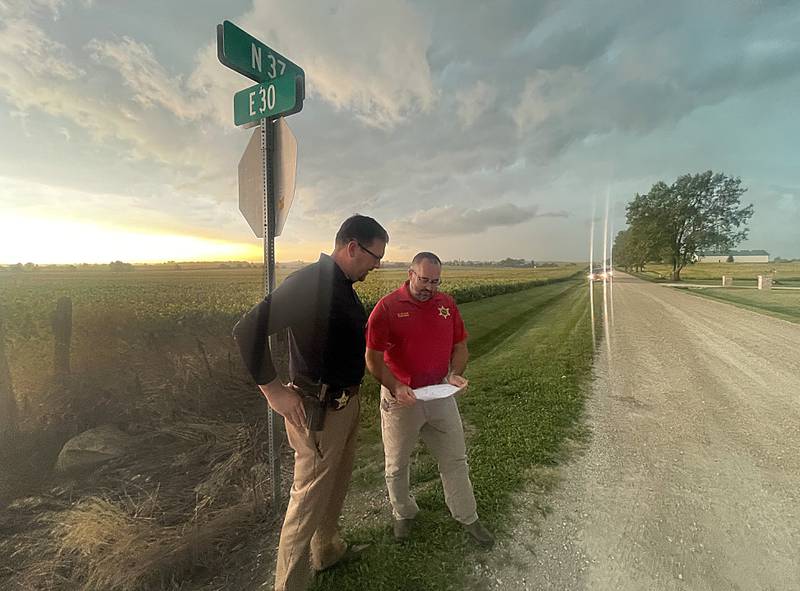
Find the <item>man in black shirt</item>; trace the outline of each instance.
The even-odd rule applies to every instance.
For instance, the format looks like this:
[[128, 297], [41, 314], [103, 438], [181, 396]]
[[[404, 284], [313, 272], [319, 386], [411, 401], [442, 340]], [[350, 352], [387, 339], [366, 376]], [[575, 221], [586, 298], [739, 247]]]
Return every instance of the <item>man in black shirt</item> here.
[[[336, 236], [334, 252], [329, 256], [321, 253], [320, 260], [292, 274], [271, 294], [247, 313], [234, 328], [234, 336], [246, 365], [271, 407], [285, 418], [288, 440], [295, 452], [294, 480], [279, 543], [275, 585], [276, 591], [305, 589], [310, 575], [309, 565], [317, 571], [329, 568], [345, 555], [347, 546], [338, 533], [338, 521], [352, 473], [360, 404], [357, 394], [365, 369], [365, 331], [367, 316], [352, 284], [364, 280], [370, 271], [379, 267], [388, 241], [388, 233], [372, 218], [356, 215], [344, 221]], [[289, 332], [289, 371], [291, 382], [287, 387], [278, 379], [269, 348], [268, 336], [287, 328]]]

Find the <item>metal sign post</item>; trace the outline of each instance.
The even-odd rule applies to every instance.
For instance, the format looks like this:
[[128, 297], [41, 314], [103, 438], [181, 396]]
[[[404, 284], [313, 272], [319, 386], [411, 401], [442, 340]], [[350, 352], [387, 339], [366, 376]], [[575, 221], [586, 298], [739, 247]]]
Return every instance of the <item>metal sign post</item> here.
[[[264, 280], [265, 292], [267, 296], [272, 293], [275, 288], [275, 268], [274, 245], [276, 221], [274, 202], [274, 176], [273, 172], [274, 136], [273, 122], [263, 118], [260, 125], [261, 150], [264, 169], [263, 206], [264, 216], [263, 220], [264, 238]], [[283, 419], [268, 406], [268, 427], [271, 483], [272, 487], [273, 507], [276, 513], [281, 503], [280, 440], [279, 420]], [[270, 350], [275, 351], [276, 339], [274, 335], [269, 335]]]
[[[299, 112], [303, 107], [305, 74], [301, 68], [230, 22], [226, 21], [217, 26], [218, 56], [222, 64], [259, 83], [234, 95], [234, 121], [237, 126], [259, 125], [260, 143], [253, 134], [239, 164], [239, 208], [257, 237], [263, 237], [264, 267], [264, 290], [268, 297], [276, 286], [274, 246], [275, 238], [281, 232], [294, 196], [297, 150], [297, 142], [281, 116]], [[273, 509], [277, 513], [281, 507], [281, 490], [280, 453], [282, 417], [268, 407], [269, 448]], [[269, 337], [271, 350], [275, 350], [276, 340], [273, 335]]]

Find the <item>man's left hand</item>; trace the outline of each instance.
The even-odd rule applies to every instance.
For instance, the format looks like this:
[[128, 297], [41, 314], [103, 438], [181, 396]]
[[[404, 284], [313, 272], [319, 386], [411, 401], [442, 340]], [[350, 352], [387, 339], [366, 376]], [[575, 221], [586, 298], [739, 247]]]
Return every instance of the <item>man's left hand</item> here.
[[457, 387], [462, 390], [468, 385], [468, 380], [463, 377], [463, 376], [455, 374], [451, 374], [447, 376], [447, 382], [452, 385]]

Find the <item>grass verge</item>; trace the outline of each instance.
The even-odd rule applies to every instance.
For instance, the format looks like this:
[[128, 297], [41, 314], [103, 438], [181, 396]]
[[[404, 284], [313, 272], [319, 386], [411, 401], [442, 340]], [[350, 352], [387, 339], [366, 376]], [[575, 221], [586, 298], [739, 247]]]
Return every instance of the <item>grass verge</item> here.
[[765, 291], [749, 289], [723, 288], [715, 289], [704, 288], [700, 289], [692, 288], [683, 288], [696, 295], [725, 302], [760, 313], [776, 317], [800, 324], [800, 291], [769, 290]]
[[[734, 283], [744, 285], [756, 285], [758, 275], [771, 275], [778, 284], [788, 286], [800, 286], [800, 262], [773, 262], [766, 263], [702, 263], [690, 264], [681, 271], [681, 280], [686, 283], [715, 284], [720, 285], [723, 274], [734, 278]], [[648, 263], [645, 268], [644, 272], [635, 275], [644, 279], [669, 281], [671, 276], [671, 265]]]
[[[476, 353], [467, 374], [471, 382], [469, 391], [458, 401], [467, 427], [470, 468], [481, 519], [499, 533], [508, 522], [512, 495], [526, 484], [526, 476], [534, 466], [554, 464], [565, 439], [576, 434], [576, 426], [583, 407], [585, 382], [589, 379], [593, 350], [587, 297], [582, 282], [571, 282], [532, 289], [461, 307]], [[375, 500], [381, 506], [366, 513], [374, 518], [364, 519], [363, 496], [352, 495], [347, 504], [360, 504], [343, 525], [352, 538], [372, 542], [363, 559], [350, 565], [343, 565], [317, 578], [314, 589], [360, 590], [430, 590], [463, 589], [478, 551], [447, 511], [434, 459], [420, 446], [411, 476], [415, 495], [421, 510], [411, 541], [400, 546], [393, 541], [389, 525], [390, 513], [384, 494]], [[380, 486], [382, 463], [377, 408], [365, 408], [360, 459], [362, 472], [370, 464], [378, 476], [370, 481]]]

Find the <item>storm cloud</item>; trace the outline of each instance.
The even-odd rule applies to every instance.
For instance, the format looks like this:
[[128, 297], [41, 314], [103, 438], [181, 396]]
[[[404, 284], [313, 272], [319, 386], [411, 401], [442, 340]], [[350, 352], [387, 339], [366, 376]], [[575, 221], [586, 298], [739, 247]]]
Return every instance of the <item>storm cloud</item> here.
[[[763, 248], [784, 256], [800, 256], [799, 215], [792, 196], [800, 195], [800, 174], [790, 161], [800, 126], [791, 97], [800, 95], [800, 6], [791, 2], [674, 2], [668, 3], [504, 0], [491, 4], [470, 0], [286, 3], [238, 0], [225, 8], [199, 7], [178, 24], [172, 11], [153, 1], [113, 9], [100, 2], [44, 0], [0, 3], [0, 173], [5, 187], [48, 186], [84, 191], [85, 202], [47, 206], [57, 213], [69, 211], [88, 219], [109, 214], [100, 204], [111, 202], [134, 218], [236, 241], [251, 239], [248, 227], [236, 212], [236, 164], [251, 132], [233, 129], [232, 94], [252, 83], [217, 62], [214, 24], [228, 17], [304, 67], [308, 76], [305, 109], [288, 120], [299, 142], [298, 194], [281, 240], [294, 244], [327, 242], [343, 218], [357, 211], [380, 218], [394, 235], [423, 236], [447, 258], [505, 258], [526, 255], [564, 259], [584, 257], [592, 203], [610, 196], [615, 228], [624, 227], [624, 203], [659, 180], [711, 168], [742, 177], [756, 211], [747, 248]], [[487, 236], [479, 252], [470, 237], [477, 233]], [[4, 207], [23, 207], [9, 196], [3, 197]]]

